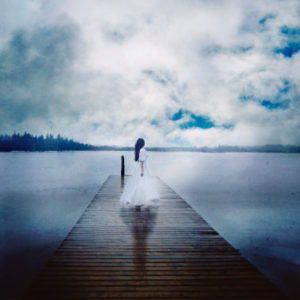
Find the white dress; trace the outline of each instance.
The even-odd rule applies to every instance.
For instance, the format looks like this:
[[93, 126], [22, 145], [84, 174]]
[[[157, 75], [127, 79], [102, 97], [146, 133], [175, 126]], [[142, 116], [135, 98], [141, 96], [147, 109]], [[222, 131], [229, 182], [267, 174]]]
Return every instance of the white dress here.
[[[149, 156], [145, 148], [140, 148], [139, 158], [137, 162], [136, 160], [133, 170], [133, 175], [129, 179], [124, 189], [120, 199], [121, 204], [128, 206], [140, 206], [157, 205], [159, 201], [159, 196], [152, 179], [148, 171], [147, 164], [147, 160]], [[145, 175], [141, 176], [141, 170], [140, 161], [144, 162], [144, 174]]]

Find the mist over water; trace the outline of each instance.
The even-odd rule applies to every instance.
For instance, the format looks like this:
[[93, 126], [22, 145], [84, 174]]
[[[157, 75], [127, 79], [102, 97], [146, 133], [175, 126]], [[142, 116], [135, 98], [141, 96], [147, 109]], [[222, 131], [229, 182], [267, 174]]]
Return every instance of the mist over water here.
[[160, 154], [152, 153], [152, 160], [154, 169], [159, 171], [161, 177], [177, 192], [213, 227], [228, 241], [277, 285], [292, 296], [300, 294], [299, 284], [300, 278], [300, 194], [300, 155], [257, 153], [175, 153], [161, 162]]
[[[300, 221], [300, 154], [232, 153], [172, 153], [150, 152], [149, 169], [152, 175], [159, 176], [178, 193], [227, 240], [279, 286], [291, 294], [300, 293], [296, 283], [299, 279]], [[125, 155], [126, 173], [130, 175], [133, 164], [133, 152], [73, 152], [22, 152], [0, 153], [0, 240], [2, 280], [7, 284], [7, 292], [11, 293], [13, 287], [16, 294], [32, 280], [32, 276], [42, 267], [72, 228], [107, 176], [120, 173], [120, 155]]]

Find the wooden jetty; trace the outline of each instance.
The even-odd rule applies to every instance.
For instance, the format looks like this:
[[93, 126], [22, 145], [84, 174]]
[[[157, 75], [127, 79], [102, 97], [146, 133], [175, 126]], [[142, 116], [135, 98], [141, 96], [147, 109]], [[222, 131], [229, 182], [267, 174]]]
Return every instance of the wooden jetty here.
[[155, 180], [161, 199], [159, 206], [137, 211], [119, 205], [119, 198], [129, 176], [109, 176], [75, 225], [49, 261], [38, 275], [24, 297], [26, 299], [184, 299], [285, 299], [285, 295], [276, 287], [225, 240], [175, 192], [156, 176]]

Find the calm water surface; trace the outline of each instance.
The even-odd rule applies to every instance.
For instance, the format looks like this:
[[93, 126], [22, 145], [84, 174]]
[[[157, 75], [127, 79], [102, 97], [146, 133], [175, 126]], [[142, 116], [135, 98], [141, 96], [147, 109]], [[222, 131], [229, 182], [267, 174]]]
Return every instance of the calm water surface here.
[[[172, 153], [150, 152], [149, 167], [151, 174], [159, 176], [194, 207], [216, 230], [275, 283], [292, 296], [299, 294], [300, 268], [300, 154], [228, 153]], [[102, 152], [60, 152], [28, 153], [20, 152], [0, 153], [0, 232], [1, 270], [2, 282], [6, 284], [7, 299], [17, 299], [20, 292], [49, 258], [73, 226], [108, 175], [120, 173], [120, 155], [125, 154], [126, 173], [131, 174], [133, 154], [129, 152]]]

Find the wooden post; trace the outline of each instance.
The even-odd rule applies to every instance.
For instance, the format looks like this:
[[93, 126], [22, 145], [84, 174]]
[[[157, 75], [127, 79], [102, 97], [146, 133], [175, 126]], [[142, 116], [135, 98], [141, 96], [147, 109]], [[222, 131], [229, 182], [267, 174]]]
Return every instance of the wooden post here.
[[123, 154], [121, 157], [121, 176], [124, 177], [125, 173], [125, 160]]

